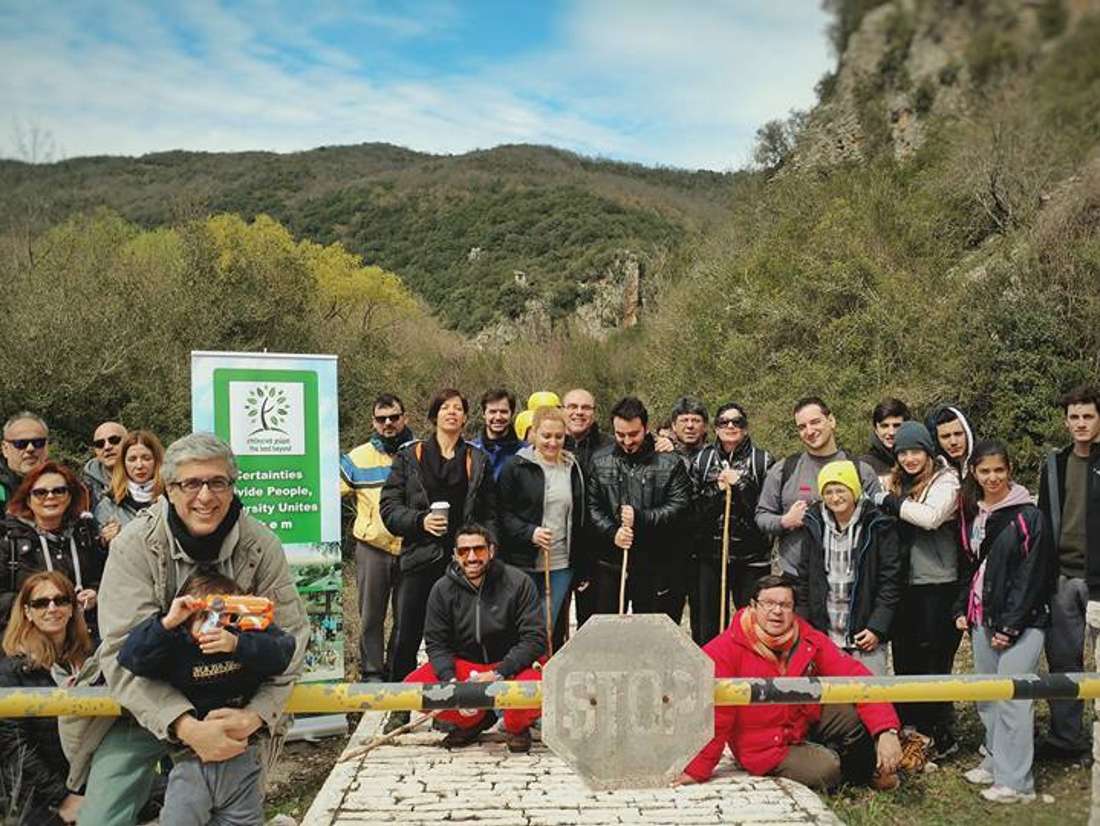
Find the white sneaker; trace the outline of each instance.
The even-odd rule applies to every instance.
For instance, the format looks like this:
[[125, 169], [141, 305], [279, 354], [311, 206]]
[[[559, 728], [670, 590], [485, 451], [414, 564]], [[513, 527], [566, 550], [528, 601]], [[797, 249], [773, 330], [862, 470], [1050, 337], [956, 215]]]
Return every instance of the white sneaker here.
[[1005, 786], [995, 785], [981, 791], [980, 794], [984, 799], [989, 801], [1006, 804], [1019, 803], [1032, 803], [1036, 798], [1035, 793], [1024, 793]]
[[977, 785], [992, 785], [994, 782], [994, 778], [991, 772], [981, 766], [978, 766], [967, 771], [963, 775], [967, 782]]

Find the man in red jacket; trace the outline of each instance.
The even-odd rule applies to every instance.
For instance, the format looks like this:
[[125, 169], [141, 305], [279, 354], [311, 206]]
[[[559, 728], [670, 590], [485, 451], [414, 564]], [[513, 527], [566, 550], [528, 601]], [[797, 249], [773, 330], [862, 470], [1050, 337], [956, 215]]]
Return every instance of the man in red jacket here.
[[[715, 736], [687, 767], [677, 783], [705, 782], [710, 777], [728, 742], [741, 767], [752, 774], [784, 777], [824, 791], [844, 781], [867, 783], [877, 774], [876, 787], [890, 788], [902, 754], [898, 737], [899, 719], [889, 703], [867, 703], [854, 706], [833, 704], [721, 706], [715, 709]], [[794, 581], [784, 576], [769, 575], [757, 582], [750, 605], [736, 613], [729, 628], [702, 648], [715, 662], [716, 678], [756, 678], [871, 675], [867, 669], [794, 613]]]

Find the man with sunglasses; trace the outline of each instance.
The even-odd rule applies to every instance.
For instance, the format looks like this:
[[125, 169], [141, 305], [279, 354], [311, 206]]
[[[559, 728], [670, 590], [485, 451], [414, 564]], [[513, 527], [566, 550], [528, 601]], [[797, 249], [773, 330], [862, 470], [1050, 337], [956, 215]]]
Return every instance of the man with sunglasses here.
[[93, 457], [85, 463], [82, 473], [83, 480], [91, 495], [91, 507], [93, 512], [104, 492], [110, 489], [113, 472], [120, 457], [120, 446], [129, 431], [119, 422], [108, 421], [102, 423], [95, 429], [91, 443]]
[[0, 451], [3, 461], [0, 461], [0, 513], [28, 472], [46, 463], [48, 450], [48, 427], [43, 419], [30, 411], [22, 411], [12, 416], [4, 423]]
[[361, 682], [383, 682], [387, 677], [393, 638], [392, 628], [389, 643], [383, 647], [384, 623], [388, 605], [395, 596], [400, 575], [399, 555], [402, 547], [401, 539], [390, 533], [382, 521], [379, 505], [382, 488], [390, 473], [394, 455], [400, 446], [414, 438], [407, 424], [403, 401], [393, 394], [382, 393], [373, 402], [373, 433], [368, 441], [340, 457], [340, 488], [342, 497], [355, 493], [356, 515], [352, 531], [356, 542], [356, 569], [361, 627], [359, 646], [359, 667]]
[[[545, 651], [545, 628], [535, 585], [526, 573], [495, 558], [496, 546], [490, 530], [472, 521], [461, 526], [455, 535], [454, 557], [443, 576], [435, 582], [428, 598], [424, 637], [429, 662], [407, 675], [405, 682], [426, 683], [455, 681], [482, 682], [497, 680], [540, 680], [540, 673], [532, 667]], [[468, 711], [439, 712], [436, 723], [449, 731], [441, 743], [446, 748], [459, 748], [476, 742], [479, 734], [491, 726], [496, 719], [483, 709], [472, 714]], [[540, 715], [540, 710], [514, 710], [503, 712], [507, 748], [512, 752], [529, 752], [531, 743], [530, 728]]]
[[[209, 433], [192, 433], [169, 445], [161, 468], [167, 496], [140, 513], [112, 543], [99, 593], [99, 620], [103, 643], [77, 676], [77, 685], [88, 685], [100, 670], [111, 693], [129, 713], [121, 718], [61, 718], [61, 735], [70, 764], [69, 788], [88, 787], [78, 822], [84, 826], [132, 826], [151, 792], [155, 764], [180, 742], [205, 763], [220, 763], [242, 754], [256, 738], [282, 736], [287, 720], [283, 711], [300, 674], [310, 634], [304, 606], [296, 590], [283, 547], [273, 531], [246, 512], [234, 491], [238, 465], [229, 446]], [[118, 655], [130, 631], [152, 615], [166, 615], [185, 581], [201, 569], [231, 576], [246, 594], [266, 597], [275, 603], [275, 624], [294, 637], [297, 649], [284, 672], [265, 681], [242, 708], [216, 708], [200, 719], [192, 702], [166, 681], [137, 676], [120, 665]], [[261, 743], [259, 753], [274, 753]]]
[[[755, 510], [766, 474], [775, 461], [769, 453], [754, 444], [750, 435], [747, 413], [739, 403], [729, 402], [719, 407], [714, 420], [715, 441], [701, 450], [690, 467], [694, 499], [693, 520], [697, 540], [689, 571], [688, 588], [692, 635], [697, 644], [703, 645], [723, 630], [720, 626], [721, 602], [731, 600], [737, 609], [746, 605], [757, 581], [771, 572], [771, 541], [755, 524]], [[721, 594], [721, 563], [724, 531], [728, 536], [727, 593]], [[726, 520], [725, 503], [728, 489], [730, 500], [729, 520]], [[726, 610], [725, 615], [729, 619], [733, 612]]]

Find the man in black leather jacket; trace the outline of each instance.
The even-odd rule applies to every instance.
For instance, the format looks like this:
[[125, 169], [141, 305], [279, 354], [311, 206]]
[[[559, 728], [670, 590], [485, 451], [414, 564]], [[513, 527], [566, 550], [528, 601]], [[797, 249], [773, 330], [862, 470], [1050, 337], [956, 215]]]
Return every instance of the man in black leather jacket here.
[[591, 526], [599, 538], [594, 575], [598, 613], [618, 612], [620, 579], [624, 557], [627, 565], [627, 599], [634, 613], [666, 613], [677, 623], [676, 607], [683, 605], [684, 575], [690, 541], [682, 523], [690, 504], [690, 483], [683, 462], [676, 453], [656, 453], [652, 436], [647, 433], [648, 413], [639, 398], [625, 397], [611, 411], [616, 447], [593, 457], [587, 495]]

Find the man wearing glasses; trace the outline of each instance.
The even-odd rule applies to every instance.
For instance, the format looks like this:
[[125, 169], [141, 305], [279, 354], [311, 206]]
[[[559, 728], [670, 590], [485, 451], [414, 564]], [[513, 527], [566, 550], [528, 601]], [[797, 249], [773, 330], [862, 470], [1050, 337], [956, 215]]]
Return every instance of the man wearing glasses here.
[[42, 418], [30, 411], [22, 411], [12, 416], [4, 423], [0, 450], [3, 460], [0, 464], [0, 512], [28, 473], [46, 462], [48, 449], [48, 427]]
[[113, 472], [120, 457], [120, 446], [127, 433], [127, 429], [118, 422], [109, 421], [102, 423], [95, 429], [92, 440], [93, 457], [86, 462], [82, 472], [83, 480], [91, 495], [91, 509], [93, 512], [104, 492], [110, 489]]
[[356, 511], [353, 532], [356, 542], [356, 570], [361, 628], [359, 647], [360, 678], [362, 682], [380, 682], [386, 680], [393, 641], [392, 628], [388, 645], [383, 646], [384, 623], [388, 605], [395, 597], [400, 575], [399, 555], [402, 547], [401, 539], [392, 535], [382, 521], [379, 505], [382, 488], [390, 472], [394, 455], [401, 445], [412, 440], [414, 436], [407, 425], [403, 402], [395, 395], [383, 393], [373, 403], [373, 433], [368, 441], [340, 457], [340, 488], [342, 497], [355, 493]]
[[[752, 775], [785, 777], [822, 791], [834, 788], [843, 780], [852, 783], [872, 783], [878, 788], [894, 788], [897, 784], [896, 772], [901, 756], [898, 716], [890, 703], [863, 703], [855, 705], [830, 704], [723, 706], [715, 708], [715, 736], [686, 768], [677, 784], [704, 782], [711, 776], [728, 742], [739, 764]], [[730, 627], [702, 649], [714, 660], [716, 678], [747, 678], [869, 676], [867, 668], [840, 650], [827, 636], [794, 614], [795, 582], [783, 575], [768, 575], [757, 582], [749, 606], [737, 612]]]
[[[696, 644], [703, 645], [724, 629], [719, 627], [722, 601], [728, 606], [731, 598], [736, 609], [745, 606], [758, 580], [771, 573], [771, 540], [755, 524], [755, 510], [767, 471], [776, 461], [768, 452], [755, 445], [750, 437], [747, 413], [739, 403], [729, 402], [719, 406], [714, 421], [715, 441], [701, 450], [690, 467], [695, 505], [695, 528], [698, 539], [689, 572], [688, 587], [692, 634]], [[721, 563], [724, 531], [728, 535], [727, 593], [721, 594]], [[725, 508], [727, 489], [730, 502], [729, 518], [727, 522]], [[733, 614], [727, 609], [724, 615], [728, 618]]]
[[[540, 680], [540, 674], [532, 666], [545, 652], [545, 628], [536, 590], [528, 574], [495, 558], [496, 545], [487, 527], [469, 522], [457, 530], [453, 558], [444, 576], [436, 581], [428, 598], [424, 637], [429, 662], [410, 673], [404, 682], [427, 683], [455, 681]], [[459, 748], [476, 742], [479, 734], [493, 724], [496, 718], [485, 710], [439, 712], [436, 723], [449, 730], [441, 744], [447, 748]], [[512, 752], [529, 752], [531, 743], [530, 727], [541, 714], [539, 709], [511, 709], [503, 712], [507, 748]]]
[[[233, 490], [238, 468], [229, 446], [210, 434], [194, 433], [175, 441], [166, 451], [162, 471], [168, 494], [134, 518], [135, 529], [123, 532], [113, 542], [99, 592], [99, 620], [103, 643], [78, 676], [80, 685], [101, 668], [111, 693], [130, 714], [121, 718], [62, 718], [62, 738], [70, 764], [70, 788], [88, 787], [78, 823], [88, 826], [132, 826], [149, 796], [156, 762], [167, 754], [171, 744], [184, 744], [204, 763], [222, 762], [245, 752], [251, 738], [281, 735], [286, 720], [283, 710], [301, 670], [310, 632], [305, 610], [295, 588], [280, 541], [268, 528], [244, 511]], [[296, 638], [296, 652], [285, 672], [265, 682], [243, 708], [217, 708], [199, 720], [191, 703], [167, 682], [140, 677], [121, 667], [116, 658], [129, 631], [152, 615], [166, 613], [182, 585], [200, 568], [232, 577], [245, 593], [270, 598], [275, 604], [275, 623]], [[271, 754], [263, 742], [259, 753]]]

